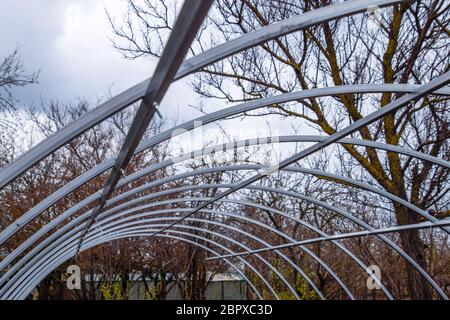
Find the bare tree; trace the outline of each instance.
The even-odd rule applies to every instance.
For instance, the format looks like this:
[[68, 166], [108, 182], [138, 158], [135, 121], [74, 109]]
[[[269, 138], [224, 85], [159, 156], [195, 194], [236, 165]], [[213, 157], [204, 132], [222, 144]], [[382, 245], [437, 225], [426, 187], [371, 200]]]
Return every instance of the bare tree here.
[[37, 83], [39, 72], [35, 72], [30, 74], [26, 74], [17, 47], [12, 53], [5, 57], [3, 61], [0, 65], [0, 111], [9, 110], [14, 110], [16, 101], [11, 90], [16, 87], [22, 87], [31, 84]]
[[[201, 70], [191, 84], [197, 92], [204, 97], [212, 97], [231, 102], [245, 101], [310, 88], [368, 83], [400, 83], [421, 84], [449, 70], [450, 49], [448, 45], [450, 15], [449, 4], [443, 0], [418, 0], [405, 2], [379, 11], [379, 23], [374, 23], [367, 13], [323, 23], [273, 40], [233, 56]], [[353, 145], [343, 145], [342, 161], [348, 173], [362, 172], [360, 176], [374, 182], [387, 191], [425, 210], [437, 218], [449, 217], [449, 170], [424, 161], [402, 156], [393, 152], [384, 153], [370, 147], [360, 148]], [[362, 128], [353, 136], [368, 140], [379, 141], [412, 149], [450, 160], [449, 103], [446, 97], [429, 96], [415, 104], [390, 114], [374, 124]], [[284, 1], [278, 0], [222, 0], [217, 2], [191, 49], [191, 54], [196, 54], [208, 48], [286, 18], [337, 2], [329, 0]], [[265, 109], [253, 112], [246, 116], [260, 116], [271, 114], [310, 125], [323, 134], [330, 135], [374, 110], [383, 107], [401, 95], [387, 92], [380, 95], [342, 95], [330, 98], [311, 98], [290, 103], [273, 105]], [[160, 56], [164, 41], [171, 30], [178, 9], [177, 2], [128, 0], [128, 10], [121, 21], [108, 15], [114, 33], [113, 44], [128, 58], [133, 59], [143, 56]], [[400, 233], [402, 248], [424, 269], [428, 269], [421, 232], [414, 230]], [[406, 266], [409, 296], [415, 299], [432, 297], [431, 287], [412, 267]], [[389, 206], [393, 210], [397, 225], [421, 222], [421, 215], [392, 201]]]

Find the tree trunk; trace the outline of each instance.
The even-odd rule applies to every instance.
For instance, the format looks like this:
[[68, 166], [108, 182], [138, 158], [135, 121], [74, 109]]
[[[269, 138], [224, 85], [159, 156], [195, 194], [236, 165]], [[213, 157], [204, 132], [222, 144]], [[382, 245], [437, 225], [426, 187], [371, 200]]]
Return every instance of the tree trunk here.
[[128, 300], [128, 293], [129, 275], [129, 271], [125, 269], [123, 269], [121, 273], [121, 287], [122, 299], [124, 300]]
[[[420, 238], [418, 230], [412, 230], [408, 231], [404, 231], [400, 232], [400, 238], [403, 250], [427, 272], [427, 266], [425, 257], [424, 246]], [[430, 286], [426, 280], [408, 261], [406, 264], [406, 269], [408, 285], [408, 290], [410, 298], [415, 300], [424, 299], [433, 299], [432, 291]], [[404, 207], [396, 206], [396, 214], [398, 225], [402, 225], [416, 223], [420, 222], [419, 215], [415, 212]]]

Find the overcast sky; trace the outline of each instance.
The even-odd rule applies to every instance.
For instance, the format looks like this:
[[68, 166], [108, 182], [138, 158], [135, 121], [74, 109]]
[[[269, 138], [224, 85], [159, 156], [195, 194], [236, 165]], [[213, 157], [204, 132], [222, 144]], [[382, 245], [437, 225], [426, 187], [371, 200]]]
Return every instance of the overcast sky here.
[[[75, 100], [77, 98], [86, 98], [94, 102], [100, 97], [107, 95], [110, 90], [114, 93], [118, 93], [152, 75], [157, 59], [147, 57], [132, 61], [124, 59], [118, 51], [113, 48], [108, 37], [112, 35], [105, 14], [105, 7], [115, 15], [120, 15], [125, 5], [124, 0], [1, 0], [0, 16], [0, 58], [4, 57], [19, 46], [24, 66], [28, 72], [40, 70], [39, 84], [15, 90], [15, 95], [22, 105], [39, 104], [41, 100], [47, 101], [57, 99], [63, 101]], [[182, 92], [187, 99], [195, 97], [185, 82], [176, 84], [177, 96]], [[179, 107], [178, 99], [171, 99], [169, 94], [165, 104], [169, 101], [171, 105]]]
[[[132, 61], [124, 59], [118, 51], [113, 48], [108, 37], [112, 35], [105, 13], [105, 6], [115, 17], [124, 12], [126, 3], [122, 0], [1, 0], [0, 15], [0, 54], [2, 58], [13, 51], [15, 47], [19, 46], [24, 66], [29, 73], [41, 69], [39, 84], [18, 89], [14, 93], [22, 105], [38, 104], [42, 101], [47, 102], [51, 100], [74, 101], [78, 98], [86, 98], [93, 102], [97, 102], [99, 97], [106, 97], [110, 91], [116, 94], [151, 76], [157, 62], [154, 58], [145, 57]], [[196, 96], [192, 91], [185, 79], [172, 85], [161, 106], [161, 112], [167, 118], [178, 123], [191, 119], [200, 114], [187, 106], [195, 103]], [[285, 134], [291, 130], [291, 122], [285, 119], [281, 121], [278, 117], [271, 117], [271, 131], [267, 129], [267, 118], [250, 118], [243, 121], [238, 119], [221, 123], [233, 138], [254, 138], [258, 136]], [[225, 107], [224, 103], [216, 101], [210, 104], [210, 111]], [[217, 136], [223, 136], [218, 127], [212, 125], [207, 128], [215, 127]], [[213, 133], [208, 131], [206, 139], [211, 138]]]

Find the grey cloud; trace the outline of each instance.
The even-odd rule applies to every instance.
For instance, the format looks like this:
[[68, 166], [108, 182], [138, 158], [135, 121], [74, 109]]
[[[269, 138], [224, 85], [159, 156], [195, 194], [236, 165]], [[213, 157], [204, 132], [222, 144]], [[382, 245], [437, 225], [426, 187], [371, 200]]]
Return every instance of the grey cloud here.
[[[18, 89], [14, 91], [21, 104], [39, 103], [41, 99], [48, 100], [70, 100], [79, 97], [84, 97], [94, 101], [99, 96], [105, 95], [111, 85], [113, 91], [120, 91], [151, 75], [156, 61], [148, 59], [142, 59], [135, 61], [124, 60], [119, 53], [112, 48], [107, 37], [109, 30], [104, 14], [103, 2], [99, 0], [66, 0], [62, 1], [50, 0], [2, 0], [0, 14], [0, 57], [4, 57], [19, 45], [24, 66], [30, 72], [41, 69], [39, 84]], [[119, 1], [107, 1], [107, 5], [118, 5]]]

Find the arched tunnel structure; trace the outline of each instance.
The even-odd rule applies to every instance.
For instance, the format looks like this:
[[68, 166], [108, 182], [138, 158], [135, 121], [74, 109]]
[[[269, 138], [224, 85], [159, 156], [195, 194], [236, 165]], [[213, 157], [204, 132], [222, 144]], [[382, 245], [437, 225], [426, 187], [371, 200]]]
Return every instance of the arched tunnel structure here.
[[[82, 251], [112, 240], [130, 237], [157, 237], [163, 239], [175, 239], [205, 249], [209, 254], [208, 260], [221, 259], [244, 278], [259, 299], [264, 297], [237, 265], [243, 265], [260, 278], [273, 298], [280, 299], [279, 294], [264, 274], [257, 270], [248, 258], [257, 259], [279, 277], [295, 298], [299, 297], [292, 283], [264, 256], [264, 252], [272, 252], [300, 274], [321, 299], [326, 298], [315, 283], [303, 269], [283, 253], [283, 249], [295, 246], [325, 269], [338, 284], [350, 300], [355, 298], [352, 291], [331, 266], [306, 245], [313, 243], [330, 243], [348, 256], [365, 273], [369, 267], [341, 241], [349, 238], [375, 236], [394, 251], [420, 274], [433, 289], [436, 296], [447, 300], [448, 296], [431, 275], [385, 234], [414, 230], [438, 228], [450, 234], [450, 220], [437, 218], [406, 200], [370, 184], [317, 169], [308, 169], [291, 165], [333, 144], [348, 144], [406, 155], [450, 169], [450, 162], [418, 151], [383, 143], [349, 137], [360, 128], [370, 124], [428, 95], [450, 96], [450, 71], [422, 85], [398, 84], [355, 84], [298, 91], [249, 101], [202, 116], [142, 140], [143, 135], [171, 83], [234, 54], [281, 36], [328, 21], [365, 12], [372, 6], [385, 7], [398, 4], [399, 0], [368, 0], [348, 1], [314, 10], [256, 30], [185, 60], [185, 56], [211, 5], [212, 0], [191, 0], [179, 13], [175, 26], [152, 77], [105, 102], [48, 138], [0, 170], [0, 188], [4, 188], [29, 169], [81, 134], [134, 103], [139, 102], [139, 108], [123, 145], [117, 156], [101, 163], [79, 176], [48, 196], [0, 232], [0, 246], [55, 203], [102, 174], [109, 173], [104, 187], [75, 204], [46, 224], [5, 256], [0, 262], [0, 299], [25, 299], [36, 286], [53, 270]], [[267, 137], [263, 139], [251, 139], [208, 147], [154, 164], [126, 176], [122, 174], [134, 155], [152, 148], [184, 132], [192, 130], [199, 121], [204, 125], [272, 105], [315, 97], [330, 97], [342, 94], [367, 94], [385, 92], [397, 93], [400, 97], [330, 136], [295, 135]], [[336, 182], [353, 186], [364, 192], [371, 192], [405, 207], [421, 216], [423, 222], [386, 228], [374, 228], [354, 215], [323, 201], [294, 191], [256, 185], [255, 183], [276, 171], [326, 177]], [[219, 152], [267, 143], [287, 144], [306, 141], [310, 146], [272, 166], [256, 164], [237, 164], [197, 169], [139, 185], [122, 192], [120, 188], [161, 169], [214, 152]], [[249, 201], [232, 199], [228, 196], [240, 190], [255, 190], [271, 192], [313, 203], [328, 210], [360, 227], [363, 231], [339, 234], [329, 234], [308, 222], [277, 209]], [[216, 209], [214, 204], [229, 203], [266, 211], [293, 221], [317, 235], [313, 238], [298, 240], [252, 217]], [[255, 173], [250, 178], [236, 182], [186, 186], [143, 195], [147, 191], [172, 181], [206, 174], [241, 170]], [[284, 239], [284, 244], [274, 245], [252, 233], [206, 217], [214, 215], [232, 217], [273, 233]], [[184, 221], [198, 222], [202, 225], [212, 224], [237, 233], [254, 241], [259, 247], [254, 249], [227, 236], [207, 229], [183, 224]], [[222, 190], [213, 197], [185, 197], [183, 191], [213, 189]], [[396, 298], [380, 280], [379, 286], [387, 299]], [[191, 209], [179, 204], [194, 201], [198, 205]], [[170, 194], [182, 197], [169, 200], [159, 199]], [[216, 241], [202, 237], [210, 232]], [[237, 252], [229, 248], [230, 244], [241, 249]], [[80, 215], [75, 214], [86, 208], [90, 208]], [[198, 244], [197, 239], [203, 239], [203, 244]], [[158, 208], [170, 204], [168, 209]]]

